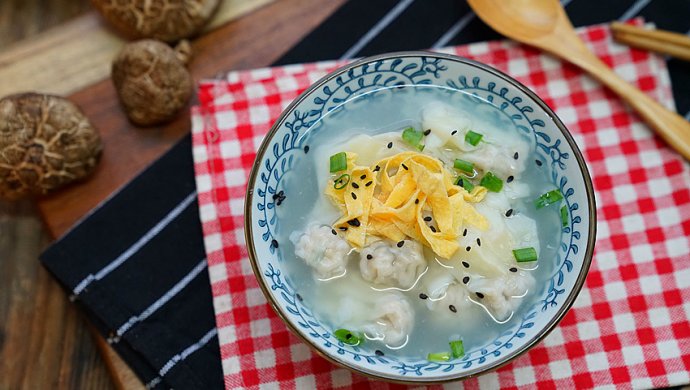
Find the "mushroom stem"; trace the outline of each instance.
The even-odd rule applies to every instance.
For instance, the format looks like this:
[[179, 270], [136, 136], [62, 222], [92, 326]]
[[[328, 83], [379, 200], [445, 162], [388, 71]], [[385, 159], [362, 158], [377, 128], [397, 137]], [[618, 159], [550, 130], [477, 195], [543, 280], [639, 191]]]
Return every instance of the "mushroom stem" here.
[[175, 54], [178, 59], [185, 65], [187, 65], [191, 59], [192, 55], [192, 48], [190, 42], [187, 40], [181, 40], [174, 48]]

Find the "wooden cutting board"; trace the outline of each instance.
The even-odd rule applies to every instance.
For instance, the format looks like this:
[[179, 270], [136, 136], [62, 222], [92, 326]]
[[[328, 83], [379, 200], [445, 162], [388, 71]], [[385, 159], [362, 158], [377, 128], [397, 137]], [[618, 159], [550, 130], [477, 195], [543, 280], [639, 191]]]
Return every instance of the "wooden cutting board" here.
[[[109, 77], [110, 61], [124, 42], [108, 29], [97, 15], [89, 14], [65, 25], [61, 26], [27, 42], [23, 42], [0, 53], [0, 96], [17, 92], [32, 90], [66, 95], [81, 108], [99, 130], [105, 146], [104, 154], [97, 170], [89, 179], [39, 200], [38, 207], [48, 232], [57, 239], [92, 209], [125, 184], [190, 130], [188, 109], [167, 125], [151, 128], [137, 128], [129, 123], [120, 108]], [[268, 66], [278, 58], [342, 4], [346, 0], [225, 0], [208, 30], [192, 42], [195, 56], [189, 68], [195, 80], [214, 77], [230, 70], [245, 69]], [[84, 338], [85, 322], [73, 318], [76, 314], [63, 293], [55, 299], [56, 283], [49, 278], [41, 278], [38, 288], [55, 301], [50, 306], [71, 320], [45, 325], [41, 332], [44, 336], [69, 339], [62, 347], [67, 348]], [[99, 335], [95, 339], [118, 388], [143, 388], [142, 384]], [[71, 350], [63, 353], [69, 355], [75, 353]]]

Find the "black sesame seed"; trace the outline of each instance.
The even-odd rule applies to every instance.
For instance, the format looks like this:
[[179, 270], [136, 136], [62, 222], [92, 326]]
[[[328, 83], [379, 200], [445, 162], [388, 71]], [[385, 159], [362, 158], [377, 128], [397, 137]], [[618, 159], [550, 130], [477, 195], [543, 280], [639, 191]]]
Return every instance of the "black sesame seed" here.
[[366, 178], [366, 174], [364, 174], [360, 176], [361, 181], [362, 180], [365, 180]]
[[514, 273], [518, 271], [516, 267], [511, 267], [509, 270], [509, 271]]
[[458, 131], [457, 130], [453, 130], [451, 133], [451, 135], [455, 135]]
[[456, 184], [457, 185], [461, 187], [464, 187], [464, 183], [462, 178], [458, 179], [458, 180]]
[[535, 160], [536, 165], [538, 166], [542, 166], [542, 161], [540, 160]]
[[400, 241], [396, 244], [398, 248], [399, 248], [403, 247], [404, 243], [404, 241]]
[[516, 161], [519, 157], [519, 156], [518, 152], [515, 152], [513, 156], [513, 157]]
[[304, 145], [304, 150], [303, 148], [305, 154], [307, 154], [309, 152], [310, 148], [307, 144], [305, 147]]
[[400, 165], [406, 170], [410, 170], [409, 169], [404, 163]]
[[390, 149], [392, 148], [393, 144], [394, 143], [390, 142], [387, 144], [387, 148]]
[[415, 204], [419, 204], [419, 199], [415, 199]]
[[377, 165], [374, 169], [373, 172], [376, 172], [380, 170], [380, 166]]
[[457, 310], [455, 306], [453, 305], [449, 305], [449, 310], [454, 313], [457, 313]]
[[428, 129], [423, 132], [424, 136], [428, 136], [430, 134], [431, 130], [429, 129]]
[[468, 284], [470, 280], [470, 277], [469, 276], [465, 276], [462, 280], [463, 284]]
[[471, 250], [471, 246], [467, 246], [465, 249], [467, 249], [465, 250], [469, 252]]
[[370, 260], [374, 258], [373, 257], [371, 254], [367, 254], [366, 258], [368, 259], [366, 260]]
[[351, 195], [353, 199], [354, 200], [358, 199], [357, 198], [356, 194], [353, 192], [351, 192]]
[[513, 213], [513, 209], [512, 208], [508, 210], [507, 210], [505, 214], [506, 217], [510, 217]]
[[352, 338], [352, 334], [351, 333], [347, 333], [345, 336], [345, 338], [349, 340], [350, 339]]
[[303, 301], [303, 299], [301, 295], [297, 293], [296, 295], [295, 295], [297, 299], [301, 302]]
[[346, 222], [351, 226], [355, 227], [359, 227], [360, 225], [360, 221], [356, 218], [353, 219]]
[[335, 229], [332, 229], [331, 231], [333, 235], [337, 235], [337, 231], [336, 233]]
[[429, 227], [431, 231], [435, 233], [436, 231], [437, 233], [437, 229], [432, 225], [429, 226]]
[[419, 296], [420, 299], [424, 300], [428, 298], [429, 297], [425, 294], [424, 293], [420, 293]]
[[481, 299], [485, 298], [484, 297], [484, 294], [480, 292], [476, 292], [476, 296]]
[[476, 239], [476, 242], [479, 247], [480, 245], [481, 247], [481, 241], [479, 237]]
[[346, 227], [340, 227], [338, 228], [342, 231], [346, 231], [349, 229]]
[[468, 262], [464, 261], [462, 261], [462, 265], [466, 268], [469, 268], [470, 266], [470, 264]]
[[463, 236], [466, 236], [468, 232], [467, 229], [464, 229], [463, 234]]
[[372, 185], [373, 181], [368, 181], [365, 185], [365, 187], [370, 187], [368, 186]]
[[381, 352], [383, 351], [377, 349], [376, 351], [375, 349], [375, 354], [378, 356], [384, 356], [384, 352]]
[[509, 176], [506, 180], [507, 183], [511, 183], [514, 179], [514, 176], [510, 175], [512, 176]]
[[432, 221], [432, 217], [430, 216], [426, 216], [428, 217], [424, 217], [424, 221], [428, 222], [431, 221]]
[[271, 241], [271, 245], [275, 248], [278, 248], [279, 246], [278, 241], [274, 239]]
[[273, 200], [275, 200], [279, 197], [278, 194], [273, 194], [272, 197]]
[[352, 185], [353, 188], [358, 189], [359, 187], [359, 185], [355, 182], [353, 182]]

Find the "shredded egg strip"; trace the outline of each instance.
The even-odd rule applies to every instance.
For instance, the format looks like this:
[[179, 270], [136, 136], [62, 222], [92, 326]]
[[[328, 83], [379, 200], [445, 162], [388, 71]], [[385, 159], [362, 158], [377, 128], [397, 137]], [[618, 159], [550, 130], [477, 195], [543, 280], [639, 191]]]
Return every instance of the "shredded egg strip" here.
[[[347, 153], [347, 170], [341, 173], [350, 175], [350, 181], [344, 188], [336, 189], [331, 179], [324, 193], [344, 215], [332, 225], [336, 229], [343, 231], [345, 239], [355, 248], [360, 249], [378, 240], [386, 238], [396, 242], [409, 238], [415, 240], [432, 249], [438, 256], [448, 259], [459, 249], [458, 236], [467, 224], [485, 231], [489, 226], [487, 219], [470, 204], [480, 202], [486, 194], [486, 188], [477, 186], [470, 192], [453, 183], [453, 177], [443, 166], [440, 160], [418, 152], [408, 151], [380, 160], [373, 167], [356, 166], [356, 153]], [[424, 219], [425, 215], [433, 216], [429, 224]]]

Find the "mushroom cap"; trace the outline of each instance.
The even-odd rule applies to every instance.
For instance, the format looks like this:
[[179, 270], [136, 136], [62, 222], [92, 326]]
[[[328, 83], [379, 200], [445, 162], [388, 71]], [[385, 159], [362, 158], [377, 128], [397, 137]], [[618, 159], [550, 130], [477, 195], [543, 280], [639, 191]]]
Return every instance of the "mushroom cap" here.
[[199, 31], [213, 14], [219, 3], [219, 0], [92, 0], [93, 5], [97, 8], [106, 20], [125, 36], [136, 39], [147, 38], [152, 38], [170, 42], [174, 42], [180, 39], [191, 37]]
[[131, 121], [138, 125], [149, 126], [165, 122], [172, 118], [180, 109], [184, 107], [192, 94], [193, 80], [177, 52], [164, 43], [156, 40], [140, 40], [126, 45], [112, 64], [112, 78], [121, 103]]
[[0, 99], [0, 198], [13, 200], [33, 195], [42, 195], [88, 175], [93, 171], [99, 160], [102, 150], [101, 140], [96, 130], [75, 104], [61, 97], [34, 93], [25, 93], [10, 96]]

